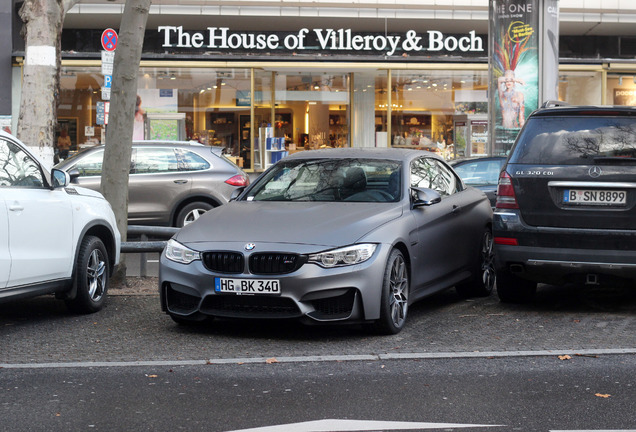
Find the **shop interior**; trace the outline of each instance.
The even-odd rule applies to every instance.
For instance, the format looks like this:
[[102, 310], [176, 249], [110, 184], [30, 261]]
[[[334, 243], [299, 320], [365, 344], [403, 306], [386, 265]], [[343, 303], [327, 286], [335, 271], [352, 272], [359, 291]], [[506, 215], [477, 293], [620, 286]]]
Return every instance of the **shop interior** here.
[[[352, 70], [348, 68], [302, 68], [279, 65], [269, 68], [150, 67], [142, 65], [138, 79], [139, 111], [143, 124], [140, 138], [152, 140], [194, 140], [203, 144], [225, 147], [225, 154], [247, 170], [262, 170], [285, 155], [302, 150], [332, 147], [396, 147], [417, 148], [436, 152], [448, 159], [488, 154], [488, 105], [487, 101], [488, 75], [486, 65], [440, 70], [398, 70], [394, 69]], [[108, 118], [108, 101], [102, 99], [103, 76], [98, 67], [79, 67], [63, 66], [61, 78], [61, 102], [58, 109], [61, 130], [70, 135], [72, 151], [104, 142]], [[600, 88], [599, 72], [575, 71], [562, 74], [559, 90], [567, 98], [575, 97], [577, 87]], [[618, 75], [607, 79], [614, 85], [606, 91], [618, 102], [624, 99], [625, 91], [613, 90], [636, 80]]]

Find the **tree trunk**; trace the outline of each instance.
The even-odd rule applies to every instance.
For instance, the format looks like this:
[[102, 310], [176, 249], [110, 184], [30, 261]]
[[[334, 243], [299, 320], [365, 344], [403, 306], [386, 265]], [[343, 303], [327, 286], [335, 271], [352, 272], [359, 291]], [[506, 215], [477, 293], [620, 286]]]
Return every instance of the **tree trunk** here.
[[[141, 55], [146, 24], [150, 6], [152, 0], [127, 0], [125, 6], [119, 32], [118, 44], [115, 53], [109, 117], [109, 122], [106, 132], [106, 142], [101, 181], [101, 191], [113, 208], [123, 241], [127, 241], [128, 191], [128, 185], [130, 164], [132, 149], [133, 126], [137, 92], [137, 77]], [[120, 265], [113, 279], [113, 283], [125, 280], [126, 269], [125, 256], [122, 256]]]
[[25, 39], [26, 53], [23, 72], [22, 95], [18, 120], [17, 137], [33, 149], [49, 166], [53, 164], [55, 130], [57, 119], [57, 105], [58, 101], [62, 27], [65, 13], [80, 0], [25, 0], [19, 12], [24, 25], [22, 32]]

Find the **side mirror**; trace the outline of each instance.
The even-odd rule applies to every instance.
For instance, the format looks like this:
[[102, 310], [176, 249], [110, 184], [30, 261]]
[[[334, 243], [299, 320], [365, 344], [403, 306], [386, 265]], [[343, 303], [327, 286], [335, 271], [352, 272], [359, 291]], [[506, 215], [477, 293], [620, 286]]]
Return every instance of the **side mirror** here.
[[[52, 188], [56, 188], [63, 187], [67, 186], [71, 180], [71, 176], [67, 172], [57, 169], [53, 168], [51, 172], [52, 184]], [[78, 174], [79, 176], [79, 171]]]
[[76, 179], [80, 177], [81, 173], [80, 172], [77, 168], [74, 168], [69, 171], [68, 172], [68, 173], [70, 177], [70, 183], [76, 183]]
[[436, 191], [432, 189], [426, 188], [417, 188], [413, 187], [415, 188], [411, 188], [412, 194], [413, 206], [414, 208], [418, 207], [429, 206], [441, 202], [441, 195]]
[[245, 187], [239, 187], [233, 191], [230, 197], [229, 201], [235, 201], [243, 191], [244, 191]]

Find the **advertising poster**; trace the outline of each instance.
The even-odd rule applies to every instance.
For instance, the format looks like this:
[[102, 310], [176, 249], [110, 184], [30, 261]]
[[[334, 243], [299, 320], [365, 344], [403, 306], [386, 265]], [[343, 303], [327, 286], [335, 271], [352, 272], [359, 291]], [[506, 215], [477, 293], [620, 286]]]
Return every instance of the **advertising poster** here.
[[630, 89], [614, 89], [613, 102], [614, 105], [636, 106], [636, 90]]
[[492, 39], [491, 47], [490, 88], [496, 90], [492, 92], [493, 106], [491, 112], [493, 123], [494, 154], [508, 154], [519, 132], [529, 114], [538, 107], [539, 85], [539, 68], [538, 35], [540, 12], [540, 0], [496, 0], [493, 4], [494, 10], [491, 15]]

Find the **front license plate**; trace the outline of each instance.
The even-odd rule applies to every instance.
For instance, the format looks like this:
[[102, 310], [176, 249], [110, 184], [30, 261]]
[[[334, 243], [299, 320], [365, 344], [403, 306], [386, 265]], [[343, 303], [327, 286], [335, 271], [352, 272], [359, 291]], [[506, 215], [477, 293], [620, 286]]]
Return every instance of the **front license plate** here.
[[611, 190], [595, 190], [573, 189], [565, 189], [563, 195], [563, 200], [565, 204], [577, 204], [600, 205], [626, 205], [627, 191]]
[[244, 279], [222, 278], [215, 278], [215, 292], [222, 293], [247, 294], [258, 294], [277, 295], [281, 293], [279, 280], [265, 279]]

